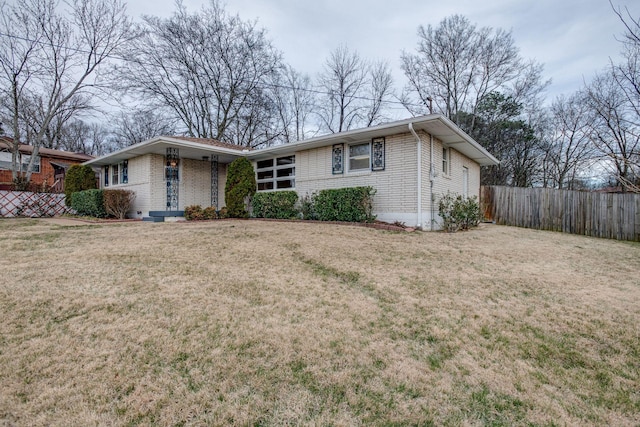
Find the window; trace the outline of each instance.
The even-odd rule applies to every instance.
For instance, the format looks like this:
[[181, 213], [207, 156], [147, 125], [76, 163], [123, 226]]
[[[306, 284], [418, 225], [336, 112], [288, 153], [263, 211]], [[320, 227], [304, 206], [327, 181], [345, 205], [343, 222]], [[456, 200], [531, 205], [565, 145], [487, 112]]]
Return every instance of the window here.
[[463, 197], [468, 198], [469, 196], [469, 170], [467, 167], [463, 167], [463, 194], [462, 192]]
[[119, 165], [117, 164], [111, 166], [111, 184], [114, 185], [118, 185], [119, 183]]
[[370, 143], [365, 143], [363, 144], [349, 145], [349, 171], [359, 171], [370, 170]]
[[[35, 173], [39, 173], [40, 171], [40, 156], [36, 156], [32, 166], [32, 170], [31, 171]], [[22, 155], [22, 170], [25, 171], [27, 170], [29, 163], [31, 159], [31, 156], [27, 155]]]
[[285, 189], [291, 189], [295, 188], [295, 155], [257, 161], [256, 168], [258, 191]]
[[124, 184], [128, 183], [128, 162], [126, 159], [125, 161], [112, 165], [108, 165], [104, 167], [104, 186], [107, 187], [111, 184], [112, 185]]
[[[12, 170], [12, 153], [8, 151], [0, 151], [0, 169]], [[18, 158], [18, 162], [20, 162], [22, 171], [27, 171], [27, 170], [31, 156], [19, 154]], [[34, 163], [32, 167], [32, 172], [36, 173], [40, 173], [41, 160], [40, 156], [36, 156]]]
[[443, 174], [448, 175], [449, 173], [450, 153], [449, 148], [443, 147], [443, 153], [442, 168]]
[[128, 183], [128, 161], [126, 160], [119, 164], [120, 174], [120, 183], [124, 184]]
[[5, 169], [10, 170], [12, 166], [12, 153], [11, 153], [7, 151], [0, 151], [0, 169]]

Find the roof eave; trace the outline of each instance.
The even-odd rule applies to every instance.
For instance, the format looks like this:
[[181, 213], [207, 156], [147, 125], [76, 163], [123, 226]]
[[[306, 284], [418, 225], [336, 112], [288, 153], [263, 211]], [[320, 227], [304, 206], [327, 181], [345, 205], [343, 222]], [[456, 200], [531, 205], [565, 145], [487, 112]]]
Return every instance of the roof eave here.
[[111, 164], [115, 161], [127, 160], [139, 156], [149, 154], [153, 154], [153, 147], [160, 144], [165, 144], [181, 148], [188, 148], [198, 150], [208, 154], [223, 154], [238, 157], [247, 153], [245, 150], [239, 150], [205, 144], [179, 139], [163, 136], [159, 136], [124, 148], [84, 163], [90, 165], [107, 165]]

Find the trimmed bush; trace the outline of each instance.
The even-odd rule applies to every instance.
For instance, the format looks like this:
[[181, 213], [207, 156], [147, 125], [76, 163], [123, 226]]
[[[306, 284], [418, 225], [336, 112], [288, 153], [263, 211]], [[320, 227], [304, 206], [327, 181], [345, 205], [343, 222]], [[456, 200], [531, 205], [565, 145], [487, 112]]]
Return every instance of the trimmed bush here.
[[369, 222], [375, 221], [375, 217], [372, 213], [372, 204], [375, 191], [373, 187], [368, 186], [366, 187], [355, 187], [336, 189], [321, 190], [313, 198], [313, 211], [319, 220], [326, 221]]
[[76, 164], [70, 166], [66, 173], [64, 185], [65, 193], [65, 197], [67, 205], [72, 205], [71, 195], [76, 192], [92, 189], [96, 189], [96, 178], [93, 169], [87, 165], [80, 165]]
[[71, 207], [80, 215], [101, 218], [105, 218], [107, 214], [104, 207], [104, 199], [103, 190], [97, 189], [93, 189], [89, 190], [79, 191], [71, 194]]
[[215, 207], [208, 207], [203, 209], [200, 205], [191, 205], [184, 208], [184, 216], [186, 220], [210, 220], [219, 218], [219, 214]]
[[443, 222], [443, 229], [448, 232], [455, 232], [459, 230], [467, 230], [478, 225], [480, 220], [481, 214], [479, 204], [476, 196], [469, 198], [447, 192], [447, 194], [442, 196], [439, 202], [439, 214]]
[[298, 196], [295, 191], [277, 191], [275, 192], [267, 192], [257, 193], [253, 196], [252, 201], [253, 216], [259, 218], [290, 219], [297, 218], [299, 213], [296, 207]]
[[256, 192], [256, 182], [254, 169], [250, 161], [242, 156], [230, 163], [227, 172], [227, 178], [225, 186], [225, 201], [229, 217], [236, 218], [248, 218], [249, 214], [247, 209], [250, 202], [251, 198]]
[[306, 220], [313, 220], [317, 219], [314, 209], [314, 201], [316, 193], [315, 192], [310, 195], [308, 193], [300, 199], [298, 205], [298, 209], [302, 218]]
[[217, 211], [215, 206], [211, 206], [203, 209], [202, 213], [203, 215], [203, 219], [207, 220], [218, 219], [218, 211]]
[[133, 191], [120, 189], [110, 189], [106, 190], [103, 190], [103, 200], [105, 212], [109, 215], [121, 219], [125, 219], [127, 213], [130, 209], [134, 199], [135, 199], [135, 194]]
[[184, 215], [185, 219], [189, 221], [194, 220], [202, 220], [204, 215], [203, 214], [203, 210], [201, 206], [199, 205], [192, 205], [184, 208]]

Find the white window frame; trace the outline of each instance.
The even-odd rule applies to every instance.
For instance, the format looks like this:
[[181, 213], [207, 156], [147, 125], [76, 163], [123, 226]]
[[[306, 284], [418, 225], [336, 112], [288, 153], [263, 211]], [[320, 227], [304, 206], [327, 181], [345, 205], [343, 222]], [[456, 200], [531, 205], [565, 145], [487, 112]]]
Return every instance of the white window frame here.
[[0, 150], [0, 169], [2, 169], [11, 170], [12, 164], [12, 154], [10, 151]]
[[469, 198], [469, 170], [470, 169], [465, 166], [463, 166], [463, 175], [462, 173], [463, 181], [463, 185], [462, 194], [464, 198]]
[[[0, 150], [0, 169], [11, 170], [12, 166], [12, 153], [7, 150]], [[20, 153], [18, 156], [18, 162], [21, 166], [21, 170], [26, 173], [28, 166], [31, 157], [32, 156]], [[33, 165], [32, 173], [41, 173], [41, 157], [36, 155], [36, 160]]]
[[[36, 155], [36, 159], [32, 166], [33, 166], [32, 173], [40, 173], [41, 169], [41, 157]], [[31, 156], [32, 155], [21, 155], [22, 168], [25, 172], [27, 170]]]
[[110, 182], [112, 186], [115, 186], [120, 184], [120, 171], [119, 173], [120, 167], [120, 163], [116, 164], [110, 165], [110, 172], [111, 176], [110, 178]]
[[450, 171], [451, 165], [450, 159], [451, 157], [450, 148], [446, 147], [443, 146], [443, 152], [442, 169], [443, 175], [450, 175]]
[[[128, 184], [128, 161], [126, 160], [115, 164], [106, 165], [108, 172], [105, 171], [105, 168], [103, 168], [103, 172], [108, 176], [104, 183], [105, 187], [121, 185]], [[124, 165], [127, 161], [127, 180], [124, 179]]]
[[[257, 191], [280, 191], [295, 190], [296, 172], [296, 155], [290, 155], [288, 156], [282, 156], [256, 161], [256, 173]], [[282, 176], [278, 177], [278, 171], [283, 171], [288, 169], [292, 169], [292, 175]], [[278, 160], [291, 158], [293, 162], [280, 165], [278, 165]], [[272, 172], [271, 177], [259, 179], [259, 174], [265, 172]], [[292, 186], [288, 187], [279, 187], [280, 184], [288, 181], [292, 181]], [[267, 161], [272, 161], [270, 166], [259, 167], [259, 163]], [[265, 186], [270, 186], [273, 188], [266, 188], [260, 189], [261, 183]]]
[[[371, 171], [371, 142], [365, 142], [363, 143], [359, 143], [349, 144], [347, 148], [347, 162], [348, 172], [354, 173]], [[352, 147], [361, 146], [365, 145], [369, 146], [368, 147], [368, 155], [358, 155], [352, 156], [351, 151]], [[361, 160], [366, 159], [364, 158], [368, 159], [368, 163], [366, 168], [362, 168], [354, 169], [352, 167], [352, 160]]]

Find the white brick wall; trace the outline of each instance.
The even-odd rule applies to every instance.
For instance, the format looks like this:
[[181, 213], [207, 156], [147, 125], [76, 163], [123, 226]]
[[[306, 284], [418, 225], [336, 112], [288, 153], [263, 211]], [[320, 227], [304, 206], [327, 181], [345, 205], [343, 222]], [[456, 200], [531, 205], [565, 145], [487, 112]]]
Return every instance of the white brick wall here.
[[208, 161], [185, 159], [180, 160], [180, 168], [179, 201], [179, 209], [182, 210], [187, 206], [198, 205], [205, 207], [210, 206], [211, 202], [211, 163]]
[[[374, 200], [374, 211], [379, 219], [387, 221], [400, 221], [410, 225], [417, 225], [417, 143], [411, 132], [385, 137], [385, 171], [347, 172], [347, 160], [348, 144], [345, 140], [345, 172], [340, 175], [332, 175], [332, 146], [296, 152], [296, 190], [300, 197], [322, 189], [361, 186], [373, 186], [377, 191]], [[430, 169], [430, 148], [429, 135], [421, 131], [419, 135], [422, 142], [422, 217], [420, 222], [425, 229], [430, 229], [432, 209], [437, 218], [437, 204], [440, 197], [448, 191], [461, 194], [463, 190], [463, 166], [469, 169], [469, 196], [479, 195], [480, 166], [454, 149], [450, 149], [449, 174], [442, 174], [442, 143], [435, 138], [433, 142], [433, 162], [436, 173], [433, 190], [434, 200], [433, 205], [429, 173]], [[131, 189], [137, 194], [131, 214], [142, 211], [142, 216], [146, 216], [150, 210], [166, 210], [166, 182], [164, 178], [164, 156], [149, 154], [129, 160], [129, 183], [112, 187]], [[180, 168], [179, 209], [196, 204], [206, 207], [210, 205], [211, 164], [207, 161], [182, 159]], [[224, 191], [228, 164], [218, 164], [219, 208], [224, 207]]]
[[[151, 196], [151, 178], [152, 174], [151, 155], [146, 155], [134, 158], [128, 161], [128, 184], [111, 185], [108, 187], [104, 187], [104, 168], [102, 168], [100, 183], [103, 188], [114, 189], [123, 189], [132, 191], [137, 195], [130, 210], [127, 215], [132, 218], [140, 218], [148, 213], [152, 205]], [[143, 212], [139, 216], [137, 212]]]
[[[322, 189], [372, 185], [377, 190], [374, 200], [374, 211], [379, 219], [387, 221], [400, 221], [410, 225], [418, 224], [417, 211], [417, 143], [412, 133], [408, 133], [385, 137], [385, 170], [350, 173], [346, 170], [346, 155], [345, 159], [345, 172], [340, 175], [333, 175], [331, 161], [332, 146], [296, 152], [296, 190], [300, 196]], [[480, 166], [454, 149], [450, 149], [449, 175], [442, 174], [442, 142], [436, 139], [433, 140], [434, 166], [436, 173], [433, 189], [434, 200], [432, 205], [430, 175], [430, 142], [428, 134], [420, 131], [419, 135], [422, 142], [422, 217], [420, 222], [425, 230], [430, 228], [432, 213], [438, 226], [437, 207], [439, 198], [448, 191], [461, 194], [463, 190], [463, 167], [469, 168], [469, 196], [479, 195]], [[345, 153], [348, 152], [348, 145], [345, 141]]]
[[[387, 137], [385, 143], [385, 171], [348, 172], [346, 154], [345, 155], [345, 172], [340, 175], [333, 175], [331, 160], [332, 146], [315, 149], [296, 152], [296, 190], [301, 196], [321, 189], [363, 186], [373, 186], [377, 191], [374, 201], [374, 210], [379, 213], [388, 212], [415, 212], [416, 200], [417, 159], [416, 154], [416, 141], [410, 134]], [[348, 145], [345, 143], [344, 150], [348, 153]]]

